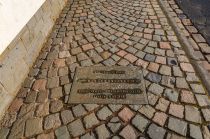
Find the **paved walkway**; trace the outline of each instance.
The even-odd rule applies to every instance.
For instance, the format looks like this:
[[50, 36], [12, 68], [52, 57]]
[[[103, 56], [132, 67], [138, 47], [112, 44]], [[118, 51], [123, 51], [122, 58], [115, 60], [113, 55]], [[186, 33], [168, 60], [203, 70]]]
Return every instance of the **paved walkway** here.
[[[189, 53], [188, 53], [193, 64], [196, 68], [197, 72], [203, 81], [208, 91], [208, 92], [210, 96], [210, 46], [207, 42], [209, 41], [205, 39], [206, 35], [203, 33], [201, 31], [197, 24], [193, 18], [189, 17], [189, 12], [184, 9], [183, 7], [179, 7], [176, 3], [177, 0], [163, 0], [159, 1], [164, 4], [166, 8], [163, 9], [168, 9], [167, 15], [170, 15], [174, 21], [172, 23], [176, 22], [175, 26], [176, 30], [176, 32], [178, 32], [180, 40], [188, 40], [186, 41], [182, 41], [185, 42], [185, 50], [187, 47]], [[192, 13], [196, 12], [200, 12], [196, 10], [192, 10], [197, 7], [194, 5], [195, 6], [188, 11], [192, 12]], [[185, 5], [193, 6], [192, 5], [192, 3], [188, 4]], [[207, 14], [207, 9], [203, 8]], [[202, 23], [203, 20], [198, 20]], [[208, 33], [208, 31], [207, 27], [205, 31], [207, 31]], [[198, 14], [194, 14], [195, 17]], [[188, 42], [188, 45], [186, 45], [186, 42]], [[208, 18], [207, 15], [206, 13], [206, 18]], [[184, 37], [186, 39], [183, 39], [183, 35]], [[206, 3], [209, 1], [205, 1]], [[179, 31], [177, 31], [178, 27]], [[184, 1], [187, 2], [187, 1], [188, 0]], [[203, 15], [202, 18], [203, 19]]]
[[193, 23], [199, 31], [206, 39], [206, 40], [210, 46], [210, 0], [176, 0], [177, 3], [183, 10], [192, 21]]
[[[142, 139], [146, 138], [159, 139], [165, 138], [169, 139], [192, 138], [200, 139], [204, 138], [206, 139], [210, 138], [208, 124], [210, 121], [210, 101], [205, 90], [196, 74], [175, 34], [156, 0], [76, 0], [71, 4], [69, 3], [63, 10], [54, 28], [48, 41], [44, 47], [17, 96], [11, 105], [1, 123], [0, 135], [1, 139], [31, 138], [36, 139], [51, 139], [56, 138], [60, 139], [79, 138], [84, 139], [97, 138], [101, 139], [110, 138], [117, 139], [119, 138], [132, 139], [138, 138]], [[142, 66], [147, 70], [145, 75], [149, 105], [104, 105], [90, 104], [68, 105], [66, 103], [76, 66], [91, 66], [93, 65], [102, 66], [120, 65], [125, 66]]]

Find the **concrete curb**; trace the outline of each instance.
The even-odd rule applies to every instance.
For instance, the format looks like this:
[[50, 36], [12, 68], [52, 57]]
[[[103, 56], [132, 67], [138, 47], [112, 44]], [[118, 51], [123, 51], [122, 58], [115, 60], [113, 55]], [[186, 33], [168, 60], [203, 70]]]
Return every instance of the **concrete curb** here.
[[186, 36], [185, 36], [181, 33], [182, 31], [178, 26], [176, 22], [172, 16], [171, 16], [169, 11], [166, 5], [163, 0], [157, 0], [161, 8], [165, 14], [177, 37], [182, 46], [184, 46], [183, 48], [185, 51], [189, 59], [191, 64], [192, 64], [201, 80], [207, 90], [209, 95], [210, 95], [210, 76], [206, 69], [203, 68], [201, 64], [202, 63], [198, 61], [199, 59], [195, 57], [193, 47], [192, 49], [192, 45], [188, 40]]

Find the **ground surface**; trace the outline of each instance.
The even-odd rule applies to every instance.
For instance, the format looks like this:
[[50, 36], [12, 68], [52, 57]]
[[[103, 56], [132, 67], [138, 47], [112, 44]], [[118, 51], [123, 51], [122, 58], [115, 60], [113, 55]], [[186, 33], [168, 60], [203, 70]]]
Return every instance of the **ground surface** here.
[[198, 29], [204, 36], [209, 45], [210, 43], [210, 0], [176, 0], [177, 3], [181, 8], [193, 22], [194, 24]]
[[[174, 20], [175, 18], [176, 25], [181, 31], [178, 32], [183, 35], [187, 39], [190, 44], [189, 46], [191, 53], [194, 57], [193, 59], [191, 55], [191, 58], [197, 63], [194, 65], [197, 65], [203, 69], [206, 71], [208, 71], [203, 74], [202, 80], [206, 80], [204, 81], [205, 85], [207, 83], [206, 87], [208, 88], [209, 94], [210, 92], [210, 88], [207, 87], [210, 86], [210, 47], [208, 43], [209, 41], [208, 37], [209, 33], [209, 26], [208, 28], [209, 20], [209, 13], [208, 15], [209, 8], [207, 8], [209, 4], [209, 0], [203, 1], [199, 0], [195, 2], [196, 1], [190, 1], [167, 0], [163, 0], [168, 10], [167, 15], [169, 15], [169, 13]], [[204, 70], [198, 72], [199, 74]]]
[[[210, 121], [210, 101], [207, 94], [188, 59], [180, 43], [156, 0], [84, 0], [74, 0], [71, 5], [69, 2], [62, 12], [55, 26], [47, 43], [44, 47], [17, 96], [11, 105], [1, 123], [0, 136], [2, 139], [7, 138], [11, 139], [22, 138], [50, 139], [57, 138], [61, 139], [76, 138], [88, 139], [91, 138], [101, 138], [99, 139], [111, 138], [115, 139], [122, 138], [130, 139], [141, 138], [166, 139], [189, 138], [197, 138], [195, 139], [210, 138], [209, 133], [208, 124]], [[143, 66], [145, 69], [145, 75], [149, 105], [105, 105], [89, 104], [67, 105], [68, 96], [75, 70], [79, 66], [110, 66], [114, 65], [131, 66]]]

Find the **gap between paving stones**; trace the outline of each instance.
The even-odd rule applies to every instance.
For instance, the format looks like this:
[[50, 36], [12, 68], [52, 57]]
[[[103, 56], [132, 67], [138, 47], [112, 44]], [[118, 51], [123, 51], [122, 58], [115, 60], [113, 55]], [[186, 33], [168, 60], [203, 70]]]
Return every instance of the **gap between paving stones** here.
[[197, 57], [195, 57], [194, 52], [196, 52], [192, 49], [192, 45], [182, 33], [182, 31], [177, 24], [173, 17], [171, 16], [169, 11], [165, 3], [166, 3], [165, 0], [164, 1], [160, 0], [157, 0], [163, 11], [168, 19], [168, 20], [174, 31], [181, 45], [182, 44], [184, 46], [183, 48], [188, 56], [189, 59], [191, 64], [192, 64], [195, 69], [197, 74], [198, 74], [201, 79], [201, 81], [204, 85], [204, 86], [207, 90], [208, 91], [208, 95], [210, 95], [210, 77], [208, 76], [209, 74], [206, 69], [203, 68], [200, 64]]

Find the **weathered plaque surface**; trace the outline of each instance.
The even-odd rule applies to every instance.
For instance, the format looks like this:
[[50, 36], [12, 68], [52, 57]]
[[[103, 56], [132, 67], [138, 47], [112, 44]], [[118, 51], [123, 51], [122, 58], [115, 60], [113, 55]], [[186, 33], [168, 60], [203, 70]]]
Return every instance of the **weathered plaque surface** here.
[[109, 104], [109, 103], [116, 104], [147, 104], [147, 98], [145, 90], [145, 85], [143, 77], [143, 71], [138, 67], [127, 67], [119, 66], [105, 67], [94, 66], [90, 67], [81, 67], [76, 69], [76, 71], [73, 82], [68, 103], [88, 103]]

